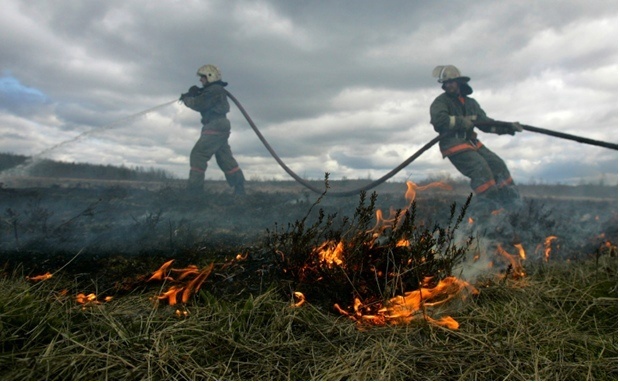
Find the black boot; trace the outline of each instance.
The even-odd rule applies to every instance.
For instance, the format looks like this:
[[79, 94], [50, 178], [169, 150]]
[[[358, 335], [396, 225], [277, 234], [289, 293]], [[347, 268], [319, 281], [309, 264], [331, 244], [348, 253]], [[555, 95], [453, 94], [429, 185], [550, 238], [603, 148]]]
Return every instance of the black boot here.
[[498, 191], [500, 196], [500, 201], [503, 206], [509, 210], [514, 211], [518, 210], [523, 206], [523, 202], [521, 198], [520, 194], [516, 186], [511, 185], [500, 188]]
[[244, 182], [240, 182], [234, 186], [234, 194], [237, 195], [246, 195], [244, 186]]
[[234, 194], [237, 195], [246, 195], [244, 185], [245, 179], [242, 171], [240, 170], [238, 171], [237, 171], [232, 174], [226, 174], [226, 178], [229, 185], [233, 187], [234, 187]]
[[204, 182], [205, 178], [204, 173], [200, 173], [195, 171], [190, 171], [189, 176], [187, 183], [187, 193], [194, 193], [199, 194], [203, 192], [204, 188]]
[[491, 188], [483, 193], [474, 196], [471, 203], [470, 208], [470, 212], [474, 219], [481, 219], [485, 220], [489, 219], [492, 214], [502, 209], [501, 204], [499, 200], [499, 194], [496, 188]]

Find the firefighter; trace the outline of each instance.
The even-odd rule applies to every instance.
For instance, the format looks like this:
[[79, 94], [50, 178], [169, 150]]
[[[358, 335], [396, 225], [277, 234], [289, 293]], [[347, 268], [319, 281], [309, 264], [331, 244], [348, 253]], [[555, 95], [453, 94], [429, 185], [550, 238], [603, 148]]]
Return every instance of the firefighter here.
[[190, 169], [188, 183], [188, 191], [192, 193], [199, 193], [203, 191], [207, 163], [214, 154], [218, 165], [223, 172], [229, 185], [234, 188], [234, 194], [245, 195], [244, 183], [245, 181], [243, 173], [233, 155], [228, 142], [231, 128], [230, 122], [226, 115], [230, 108], [224, 88], [228, 83], [222, 81], [220, 69], [213, 65], [204, 65], [196, 71], [203, 88], [192, 86], [187, 93], [182, 94], [180, 99], [185, 105], [193, 110], [200, 112], [202, 128], [200, 137], [193, 148], [190, 155]]
[[438, 78], [438, 82], [442, 84], [443, 93], [436, 98], [430, 106], [431, 123], [437, 133], [449, 133], [439, 141], [439, 146], [443, 157], [448, 158], [458, 171], [470, 179], [470, 185], [476, 196], [475, 200], [494, 209], [504, 207], [510, 208], [519, 206], [521, 202], [519, 192], [504, 161], [497, 155], [482, 144], [474, 130], [475, 123], [478, 121], [487, 123], [477, 128], [488, 133], [513, 135], [517, 132], [523, 131], [522, 127], [517, 121], [507, 126], [494, 126], [488, 122], [494, 122], [486, 114], [475, 99], [468, 97], [473, 91], [468, 83], [470, 78], [462, 75], [454, 65], [436, 66], [433, 72], [433, 76]]

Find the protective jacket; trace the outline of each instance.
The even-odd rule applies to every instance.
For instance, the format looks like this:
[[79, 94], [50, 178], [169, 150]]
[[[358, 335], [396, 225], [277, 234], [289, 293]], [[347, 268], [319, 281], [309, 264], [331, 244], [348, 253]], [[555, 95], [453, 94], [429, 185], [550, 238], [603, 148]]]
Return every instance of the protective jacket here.
[[[439, 144], [442, 155], [446, 157], [465, 151], [478, 149], [484, 145], [477, 138], [477, 134], [473, 129], [465, 129], [463, 122], [464, 117], [471, 116], [474, 123], [478, 121], [486, 122], [493, 121], [482, 109], [476, 100], [467, 96], [455, 96], [444, 92], [434, 100], [430, 107], [431, 123], [437, 133], [452, 132], [440, 140]], [[514, 134], [514, 130], [510, 127], [492, 126], [478, 127], [482, 131], [498, 134]]]
[[182, 100], [186, 106], [201, 113], [201, 122], [203, 126], [203, 133], [210, 131], [214, 133], [226, 133], [230, 132], [230, 123], [225, 116], [229, 112], [230, 107], [224, 87], [228, 84], [222, 81], [216, 81], [207, 85], [193, 94], [188, 94], [182, 97]]

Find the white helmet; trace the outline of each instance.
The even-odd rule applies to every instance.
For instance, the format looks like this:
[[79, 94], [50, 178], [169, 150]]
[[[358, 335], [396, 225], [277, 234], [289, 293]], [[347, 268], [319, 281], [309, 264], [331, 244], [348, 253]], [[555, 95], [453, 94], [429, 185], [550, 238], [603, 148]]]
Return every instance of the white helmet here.
[[434, 68], [432, 73], [433, 77], [438, 77], [438, 82], [443, 83], [452, 80], [456, 80], [460, 82], [466, 82], [470, 81], [470, 77], [462, 76], [458, 68], [453, 65], [441, 65]]
[[204, 65], [198, 69], [197, 74], [199, 76], [204, 76], [207, 78], [207, 82], [210, 83], [218, 81], [222, 80], [221, 79], [221, 73], [219, 69], [215, 66], [210, 64], [206, 64], [208, 65]]

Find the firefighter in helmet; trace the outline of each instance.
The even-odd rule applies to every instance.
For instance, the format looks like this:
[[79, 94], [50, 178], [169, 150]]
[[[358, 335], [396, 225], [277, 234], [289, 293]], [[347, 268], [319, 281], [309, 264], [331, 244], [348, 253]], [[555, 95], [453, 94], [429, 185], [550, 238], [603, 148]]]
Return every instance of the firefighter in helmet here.
[[508, 125], [492, 126], [493, 119], [489, 118], [475, 99], [468, 97], [473, 91], [468, 83], [470, 78], [462, 75], [454, 65], [436, 66], [433, 72], [433, 76], [438, 78], [444, 92], [435, 99], [430, 106], [431, 124], [438, 133], [449, 132], [439, 142], [440, 149], [443, 157], [447, 157], [458, 171], [470, 179], [470, 185], [478, 201], [482, 201], [491, 208], [508, 207], [518, 206], [520, 202], [520, 194], [505, 163], [500, 157], [483, 145], [473, 128], [477, 122], [487, 122], [477, 127], [483, 131], [489, 133], [513, 135], [523, 130], [522, 126], [517, 122]]
[[223, 172], [229, 185], [234, 188], [234, 194], [245, 195], [244, 184], [245, 180], [243, 173], [233, 155], [228, 142], [231, 128], [230, 122], [226, 115], [230, 108], [224, 88], [228, 83], [222, 81], [219, 69], [214, 65], [204, 65], [197, 70], [203, 88], [192, 86], [187, 93], [182, 94], [180, 99], [185, 105], [193, 110], [200, 112], [202, 128], [200, 137], [193, 148], [190, 155], [190, 169], [187, 189], [191, 192], [201, 192], [204, 186], [205, 172], [207, 168], [207, 163], [214, 154], [218, 165]]

